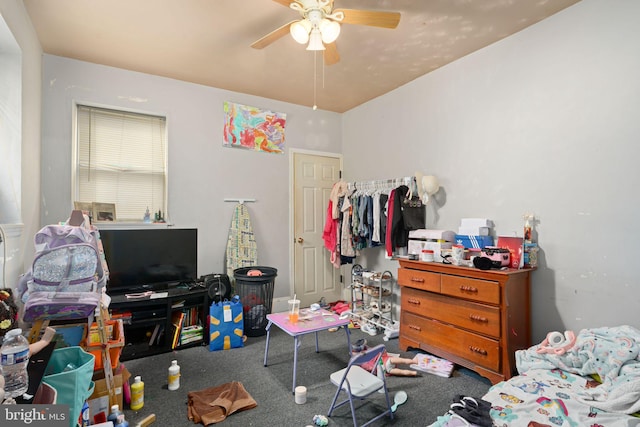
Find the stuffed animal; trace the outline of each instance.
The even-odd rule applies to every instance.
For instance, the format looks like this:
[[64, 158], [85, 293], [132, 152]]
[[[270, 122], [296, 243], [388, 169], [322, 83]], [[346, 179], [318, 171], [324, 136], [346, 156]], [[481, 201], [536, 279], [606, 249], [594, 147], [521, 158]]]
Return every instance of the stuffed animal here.
[[5, 334], [10, 330], [15, 328], [17, 326], [18, 316], [18, 308], [14, 300], [11, 288], [0, 289], [0, 344]]
[[567, 330], [563, 335], [562, 333], [555, 331], [548, 333], [547, 337], [542, 341], [540, 345], [536, 350], [537, 353], [542, 354], [546, 353], [551, 354], [561, 355], [563, 354], [574, 346], [576, 341], [576, 336], [574, 332]]

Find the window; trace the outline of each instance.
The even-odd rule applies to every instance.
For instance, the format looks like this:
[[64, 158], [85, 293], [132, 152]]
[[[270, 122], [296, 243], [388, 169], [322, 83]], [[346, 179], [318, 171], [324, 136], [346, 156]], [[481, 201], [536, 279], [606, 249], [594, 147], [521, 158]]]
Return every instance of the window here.
[[82, 105], [77, 105], [76, 110], [76, 152], [74, 189], [75, 201], [83, 202], [114, 203], [116, 208], [116, 220], [121, 221], [142, 221], [145, 212], [148, 208], [151, 213], [161, 211], [165, 218], [166, 208], [166, 119], [163, 117]]

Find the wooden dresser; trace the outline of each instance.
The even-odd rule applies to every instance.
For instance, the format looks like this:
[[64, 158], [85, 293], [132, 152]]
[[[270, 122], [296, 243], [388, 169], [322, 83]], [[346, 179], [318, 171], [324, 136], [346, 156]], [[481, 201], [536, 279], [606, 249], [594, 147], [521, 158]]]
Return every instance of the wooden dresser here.
[[515, 351], [531, 347], [530, 308], [530, 274], [532, 269], [510, 270], [480, 270], [475, 268], [399, 259], [398, 283], [401, 287], [401, 312], [399, 342], [400, 348], [405, 351], [409, 348], [419, 348], [470, 369], [496, 383], [508, 379], [515, 374]]

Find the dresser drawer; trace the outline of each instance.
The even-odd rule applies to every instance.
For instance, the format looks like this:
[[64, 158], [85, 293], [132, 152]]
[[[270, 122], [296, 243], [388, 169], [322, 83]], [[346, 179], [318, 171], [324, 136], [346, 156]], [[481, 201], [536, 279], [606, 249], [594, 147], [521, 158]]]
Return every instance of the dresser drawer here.
[[441, 293], [459, 298], [463, 298], [493, 304], [500, 304], [500, 284], [495, 282], [451, 275], [441, 275]]
[[441, 284], [441, 275], [437, 273], [426, 272], [410, 269], [402, 268], [398, 270], [398, 279], [397, 281], [400, 286], [406, 286], [434, 292], [440, 292]]
[[400, 328], [400, 335], [408, 338], [459, 356], [477, 365], [496, 371], [500, 370], [500, 347], [498, 341], [480, 336], [437, 321], [412, 314], [403, 310], [401, 315]]
[[405, 311], [437, 320], [497, 338], [500, 338], [500, 313], [499, 308], [453, 298], [448, 296], [426, 292], [409, 288], [403, 288], [401, 296], [401, 309]]

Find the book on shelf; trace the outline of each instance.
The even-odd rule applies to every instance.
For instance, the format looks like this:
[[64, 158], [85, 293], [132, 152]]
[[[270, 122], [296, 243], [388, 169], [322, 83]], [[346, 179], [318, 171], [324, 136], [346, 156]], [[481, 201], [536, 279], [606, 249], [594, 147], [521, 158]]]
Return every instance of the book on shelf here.
[[429, 373], [443, 377], [450, 377], [454, 367], [454, 363], [442, 358], [429, 354], [420, 353], [416, 355], [416, 357], [418, 363], [409, 365], [411, 368], [422, 372]]
[[158, 339], [158, 335], [160, 328], [161, 325], [160, 324], [156, 324], [151, 336], [149, 343], [150, 346], [154, 345], [157, 339]]
[[172, 349], [175, 349], [177, 347], [179, 339], [183, 321], [185, 316], [185, 313], [181, 311], [175, 311], [172, 315], [173, 336], [172, 339]]
[[203, 338], [203, 336], [193, 336], [189, 337], [185, 337], [180, 339], [179, 345], [185, 345], [193, 342], [197, 342], [202, 340]]
[[154, 345], [161, 345], [161, 344], [163, 341], [163, 339], [165, 331], [165, 327], [164, 325], [160, 325], [160, 328], [156, 338]]
[[202, 326], [198, 325], [191, 325], [189, 326], [184, 326], [181, 332], [179, 341], [179, 345], [182, 345], [201, 340], [204, 338], [204, 330]]

